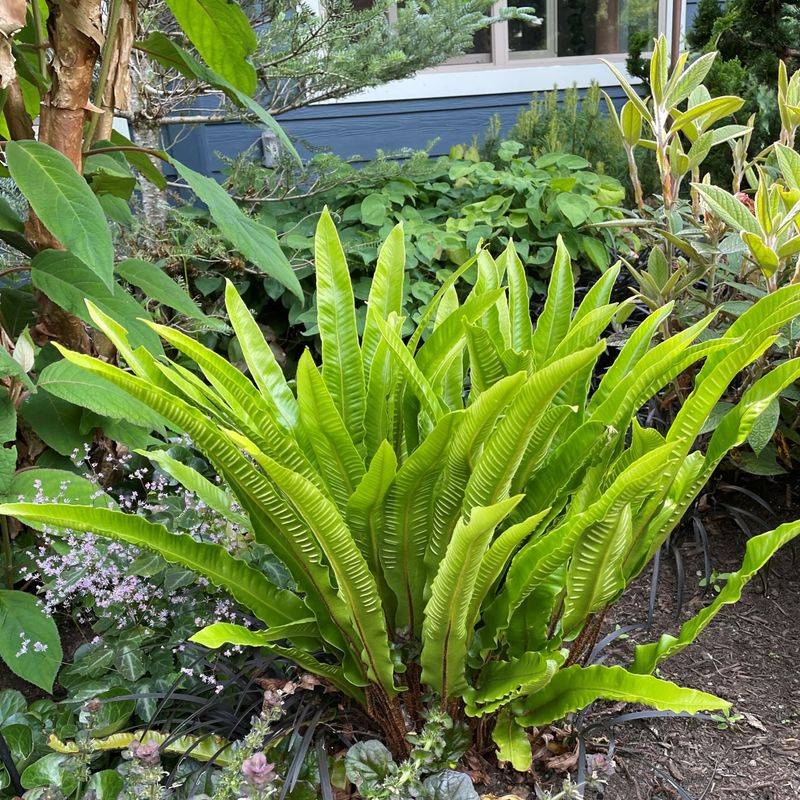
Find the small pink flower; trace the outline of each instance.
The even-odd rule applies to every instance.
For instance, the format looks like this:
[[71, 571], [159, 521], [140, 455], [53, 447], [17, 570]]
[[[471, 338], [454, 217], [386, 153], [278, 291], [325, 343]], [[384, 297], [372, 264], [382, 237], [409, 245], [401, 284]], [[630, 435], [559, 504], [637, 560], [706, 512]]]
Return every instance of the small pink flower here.
[[277, 777], [274, 770], [274, 765], [268, 762], [264, 753], [257, 753], [243, 761], [241, 770], [248, 784], [254, 788], [259, 789], [263, 789]]
[[147, 766], [156, 766], [160, 761], [160, 756], [158, 743], [152, 740], [144, 743], [134, 739], [130, 744], [128, 749], [132, 756]]

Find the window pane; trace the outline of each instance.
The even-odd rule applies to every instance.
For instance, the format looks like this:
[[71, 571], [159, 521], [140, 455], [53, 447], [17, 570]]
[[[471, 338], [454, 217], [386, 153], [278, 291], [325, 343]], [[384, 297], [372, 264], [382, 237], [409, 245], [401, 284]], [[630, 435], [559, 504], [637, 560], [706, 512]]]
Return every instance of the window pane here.
[[511, 20], [508, 24], [509, 50], [513, 53], [526, 53], [547, 50], [547, 0], [508, 0], [508, 7], [529, 7], [534, 9], [535, 15], [543, 20], [541, 25], [534, 26], [520, 20]]
[[658, 18], [658, 0], [558, 0], [558, 22], [557, 31], [559, 56], [623, 53], [627, 52], [629, 39], [632, 34], [642, 32], [655, 36], [657, 32]]

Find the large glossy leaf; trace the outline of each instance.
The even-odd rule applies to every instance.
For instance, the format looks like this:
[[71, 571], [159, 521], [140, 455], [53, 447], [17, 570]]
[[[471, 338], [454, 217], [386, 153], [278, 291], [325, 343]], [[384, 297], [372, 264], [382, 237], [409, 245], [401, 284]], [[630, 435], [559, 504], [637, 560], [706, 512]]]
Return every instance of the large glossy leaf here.
[[17, 186], [46, 228], [96, 275], [110, 291], [113, 287], [113, 265], [114, 253], [110, 230], [99, 202], [87, 183], [66, 157], [45, 143], [34, 141], [9, 141], [5, 151], [9, 171]]
[[205, 327], [213, 330], [226, 331], [227, 327], [222, 321], [206, 315], [183, 288], [174, 281], [160, 266], [140, 259], [131, 258], [120, 261], [115, 267], [117, 274], [130, 284], [142, 290], [148, 298], [167, 306], [190, 318], [202, 322]]
[[581, 709], [599, 699], [639, 703], [661, 710], [670, 710], [678, 713], [723, 710], [730, 708], [730, 703], [712, 695], [696, 690], [680, 687], [673, 683], [647, 675], [637, 675], [619, 667], [608, 667], [597, 665], [586, 668], [575, 665], [558, 672], [545, 688], [516, 703], [514, 707], [520, 723], [526, 726], [542, 726], [561, 719], [567, 714]]
[[101, 377], [89, 373], [66, 360], [58, 360], [43, 369], [39, 376], [38, 387], [69, 403], [87, 408], [99, 415], [129, 422], [135, 425], [152, 430], [164, 430], [165, 420], [144, 404], [132, 398], [125, 392]]
[[245, 92], [241, 91], [229, 81], [203, 64], [184, 48], [159, 31], [152, 31], [146, 40], [137, 42], [136, 47], [162, 65], [175, 70], [186, 77], [196, 79], [222, 92], [236, 105], [247, 110], [277, 137], [286, 151], [300, 164], [301, 159], [283, 130], [271, 114]]
[[31, 264], [31, 277], [33, 285], [63, 309], [78, 317], [88, 324], [94, 324], [87, 306], [88, 300], [127, 329], [133, 347], [141, 345], [154, 354], [163, 353], [158, 337], [140, 320], [148, 318], [148, 312], [118, 284], [109, 289], [99, 276], [71, 252], [52, 250], [43, 250], [35, 256]]
[[0, 590], [0, 656], [12, 672], [47, 692], [51, 692], [56, 675], [61, 665], [62, 655], [59, 633], [51, 616], [42, 609], [34, 595], [24, 591]]
[[278, 243], [274, 231], [245, 215], [223, 188], [212, 178], [206, 177], [173, 159], [171, 162], [180, 176], [197, 196], [208, 208], [210, 215], [222, 234], [242, 255], [265, 273], [286, 287], [302, 301], [304, 296], [297, 277]]
[[343, 249], [327, 208], [320, 217], [315, 236], [315, 255], [317, 290], [317, 318], [322, 350], [322, 376], [338, 411], [354, 443], [358, 445], [362, 442], [364, 433], [365, 384], [362, 359], [357, 330], [352, 286]]
[[257, 47], [257, 38], [248, 18], [240, 6], [227, 0], [167, 0], [167, 3], [184, 32], [208, 65], [242, 91], [252, 96], [256, 89], [256, 73], [252, 64], [247, 60]]
[[460, 695], [467, 687], [465, 672], [465, 659], [468, 636], [468, 611], [481, 560], [495, 529], [521, 499], [518, 495], [488, 507], [473, 507], [468, 521], [462, 519], [457, 525], [432, 584], [430, 598], [426, 606], [422, 630], [422, 680], [441, 696], [443, 700]]

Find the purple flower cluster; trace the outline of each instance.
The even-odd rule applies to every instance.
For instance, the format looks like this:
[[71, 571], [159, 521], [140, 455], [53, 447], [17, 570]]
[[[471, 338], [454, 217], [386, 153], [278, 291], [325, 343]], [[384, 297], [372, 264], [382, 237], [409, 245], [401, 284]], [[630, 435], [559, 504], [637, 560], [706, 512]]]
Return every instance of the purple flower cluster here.
[[[43, 605], [48, 612], [72, 612], [80, 622], [104, 617], [122, 630], [130, 625], [141, 625], [152, 630], [167, 629], [179, 615], [188, 615], [198, 627], [220, 620], [241, 622], [232, 601], [200, 577], [183, 589], [167, 588], [156, 578], [136, 573], [134, 562], [143, 554], [138, 548], [90, 533], [76, 533], [45, 529], [38, 545], [32, 554], [32, 566], [23, 577], [42, 584]], [[121, 510], [150, 518], [170, 514], [179, 518], [171, 527], [202, 541], [219, 543], [233, 551], [241, 549], [247, 532], [238, 530], [183, 487], [173, 485], [161, 472], [154, 475], [138, 470], [128, 470], [127, 479], [141, 482], [141, 489], [131, 491], [117, 499]], [[84, 477], [98, 486], [94, 499], [104, 496], [96, 474], [99, 465], [90, 460], [87, 453], [75, 452], [73, 460], [87, 469]], [[68, 502], [68, 484], [62, 484], [56, 497], [46, 497], [41, 482], [35, 482], [36, 495], [33, 502]], [[204, 603], [197, 603], [196, 589], [203, 591]], [[122, 456], [121, 467], [127, 467], [131, 456]], [[26, 652], [31, 642], [22, 642], [22, 652]]]

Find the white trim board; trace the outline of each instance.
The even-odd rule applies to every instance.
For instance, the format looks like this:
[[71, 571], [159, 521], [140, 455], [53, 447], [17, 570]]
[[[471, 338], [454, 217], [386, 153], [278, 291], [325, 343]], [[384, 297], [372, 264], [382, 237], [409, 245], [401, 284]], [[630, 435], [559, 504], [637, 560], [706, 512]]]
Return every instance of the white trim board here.
[[[598, 60], [594, 63], [569, 63], [570, 59], [560, 59], [561, 63], [546, 63], [534, 65], [495, 67], [487, 64], [470, 70], [470, 65], [459, 65], [459, 69], [444, 69], [421, 72], [414, 76], [369, 89], [338, 100], [326, 101], [332, 103], [349, 103], [406, 100], [544, 91], [556, 88], [568, 88], [574, 84], [581, 88], [588, 87], [593, 80], [603, 86], [616, 86], [617, 82], [610, 70]], [[614, 64], [625, 73], [624, 57]]]

